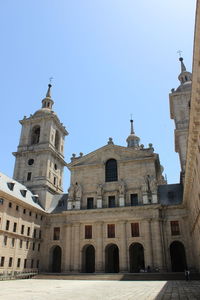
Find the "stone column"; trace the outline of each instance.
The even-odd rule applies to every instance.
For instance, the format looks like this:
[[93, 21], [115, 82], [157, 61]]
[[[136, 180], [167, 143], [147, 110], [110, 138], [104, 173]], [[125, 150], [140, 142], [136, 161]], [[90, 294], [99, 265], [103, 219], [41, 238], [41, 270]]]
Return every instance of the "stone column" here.
[[65, 246], [64, 261], [63, 265], [64, 267], [64, 271], [68, 272], [72, 270], [70, 269], [71, 255], [71, 224], [66, 224], [65, 227], [65, 235], [64, 240], [65, 238], [64, 242]]
[[153, 261], [153, 257], [152, 240], [151, 223], [151, 219], [144, 221], [145, 231], [145, 263], [145, 267], [150, 266], [151, 270], [154, 266]]
[[98, 222], [96, 223], [95, 224], [95, 233], [96, 245], [95, 262], [95, 272], [104, 272], [103, 261], [104, 250], [103, 247], [103, 222]]
[[127, 272], [128, 270], [127, 253], [127, 241], [126, 226], [126, 222], [124, 221], [125, 222], [120, 222], [116, 225], [119, 225], [119, 231], [120, 245], [119, 262], [119, 266], [120, 272]]
[[73, 266], [72, 268], [74, 272], [79, 272], [80, 270], [80, 224], [78, 223], [72, 225], [72, 246], [71, 250], [73, 254]]
[[163, 249], [161, 235], [160, 225], [160, 221], [158, 219], [154, 219], [152, 222], [152, 226], [153, 248], [154, 266], [155, 267], [160, 269], [158, 270], [162, 270], [163, 268]]

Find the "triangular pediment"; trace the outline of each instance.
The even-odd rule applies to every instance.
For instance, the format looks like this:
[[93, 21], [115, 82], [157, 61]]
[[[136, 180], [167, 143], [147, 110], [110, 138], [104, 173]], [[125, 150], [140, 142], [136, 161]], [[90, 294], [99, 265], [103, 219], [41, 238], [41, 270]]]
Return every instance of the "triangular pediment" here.
[[131, 148], [116, 145], [110, 144], [108, 144], [88, 154], [81, 157], [74, 158], [71, 163], [67, 164], [68, 168], [71, 169], [72, 167], [86, 165], [93, 165], [105, 163], [107, 160], [112, 158], [118, 160], [126, 160], [139, 159], [147, 157], [151, 157], [154, 156], [153, 151], [149, 149], [142, 149], [138, 150]]

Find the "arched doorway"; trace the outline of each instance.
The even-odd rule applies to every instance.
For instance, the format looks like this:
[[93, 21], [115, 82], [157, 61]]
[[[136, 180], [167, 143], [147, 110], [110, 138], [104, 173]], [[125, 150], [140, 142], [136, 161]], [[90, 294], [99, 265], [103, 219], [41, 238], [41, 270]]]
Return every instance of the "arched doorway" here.
[[61, 261], [62, 251], [60, 247], [61, 246], [55, 246], [52, 251], [52, 272], [59, 273], [61, 272]]
[[184, 245], [180, 242], [179, 241], [175, 241], [171, 243], [170, 248], [171, 263], [171, 267], [173, 272], [181, 272], [187, 269], [187, 264], [186, 260], [185, 249]]
[[119, 271], [119, 250], [118, 246], [114, 244], [109, 244], [111, 245], [107, 245], [105, 249], [105, 272], [110, 273], [118, 273]]
[[95, 271], [95, 249], [93, 245], [85, 245], [82, 252], [82, 271], [86, 273], [94, 273]]
[[144, 269], [145, 268], [144, 255], [144, 250], [143, 246], [139, 243], [134, 243], [130, 245], [129, 250], [130, 269], [130, 271], [131, 273], [135, 273], [140, 271], [140, 269]]

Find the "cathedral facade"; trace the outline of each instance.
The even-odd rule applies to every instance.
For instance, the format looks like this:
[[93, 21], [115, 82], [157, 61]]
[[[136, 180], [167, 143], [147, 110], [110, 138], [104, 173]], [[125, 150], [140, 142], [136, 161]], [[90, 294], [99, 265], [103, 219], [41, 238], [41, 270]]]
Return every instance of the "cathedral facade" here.
[[[181, 272], [188, 268], [192, 270], [200, 270], [200, 266], [195, 262], [199, 255], [199, 239], [191, 240], [191, 234], [198, 238], [198, 215], [193, 224], [191, 213], [193, 211], [192, 200], [188, 197], [191, 188], [196, 195], [195, 185], [190, 186], [188, 182], [195, 173], [188, 178], [191, 167], [189, 147], [193, 150], [194, 141], [190, 138], [196, 119], [191, 114], [195, 113], [194, 102], [196, 98], [192, 86], [193, 77], [198, 82], [197, 75], [187, 71], [182, 58], [180, 58], [181, 70], [179, 77], [180, 84], [177, 89], [172, 89], [170, 95], [170, 116], [175, 122], [175, 151], [179, 154], [181, 169], [180, 184], [168, 184], [162, 175], [163, 171], [158, 154], [154, 152], [152, 144], [145, 148], [140, 142], [140, 138], [134, 132], [133, 119], [130, 123], [130, 133], [126, 140], [127, 147], [115, 145], [113, 139], [109, 138], [107, 144], [84, 156], [81, 152], [78, 157], [73, 154], [69, 163], [64, 161], [64, 140], [68, 133], [65, 127], [60, 121], [53, 109], [54, 102], [51, 96], [51, 85], [49, 84], [46, 96], [42, 101], [42, 107], [29, 117], [25, 117], [20, 122], [22, 126], [21, 135], [17, 151], [13, 153], [16, 159], [13, 180], [0, 172], [0, 273], [8, 273], [25, 271], [31, 269], [42, 272], [69, 273], [131, 273], [147, 271], [158, 272]], [[71, 171], [70, 185], [67, 193], [63, 193], [63, 176], [64, 166]], [[195, 149], [199, 149], [197, 140]], [[199, 197], [195, 206], [199, 206]], [[196, 50], [197, 57], [200, 52]]]

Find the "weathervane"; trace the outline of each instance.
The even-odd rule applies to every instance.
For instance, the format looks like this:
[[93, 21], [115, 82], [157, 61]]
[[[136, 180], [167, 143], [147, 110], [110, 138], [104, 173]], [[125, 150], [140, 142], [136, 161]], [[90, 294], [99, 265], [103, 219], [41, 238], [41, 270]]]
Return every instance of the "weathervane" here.
[[177, 52], [179, 55], [179, 57], [183, 56], [181, 55], [183, 51], [179, 50]]
[[53, 77], [50, 77], [49, 79], [49, 83], [52, 84]]

